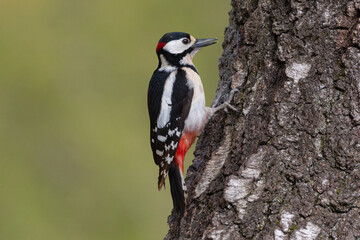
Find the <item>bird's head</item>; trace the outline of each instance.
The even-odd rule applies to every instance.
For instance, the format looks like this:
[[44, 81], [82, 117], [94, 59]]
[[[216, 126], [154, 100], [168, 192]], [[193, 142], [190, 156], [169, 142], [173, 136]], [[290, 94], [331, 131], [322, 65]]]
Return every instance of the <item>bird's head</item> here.
[[217, 42], [217, 38], [199, 39], [195, 38], [189, 34], [181, 32], [173, 32], [169, 33], [166, 33], [159, 41], [156, 48], [156, 52], [159, 58], [159, 66], [163, 66], [168, 65], [172, 66], [185, 65], [192, 65], [193, 56], [197, 53], [200, 48], [214, 44]]

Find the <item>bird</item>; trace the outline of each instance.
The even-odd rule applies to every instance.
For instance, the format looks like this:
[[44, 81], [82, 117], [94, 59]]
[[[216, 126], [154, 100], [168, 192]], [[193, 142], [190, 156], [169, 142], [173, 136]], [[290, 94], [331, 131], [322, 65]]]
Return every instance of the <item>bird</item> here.
[[238, 110], [229, 103], [237, 89], [231, 90], [228, 100], [219, 106], [213, 108], [205, 106], [205, 96], [202, 82], [197, 70], [193, 63], [193, 57], [201, 48], [215, 44], [218, 40], [214, 38], [198, 39], [187, 33], [181, 32], [172, 32], [164, 34], [156, 45], [156, 52], [158, 59], [158, 65], [151, 78], [149, 83], [147, 100], [150, 123], [150, 143], [155, 163], [159, 166], [158, 191], [164, 186], [167, 175], [169, 175], [170, 188], [173, 202], [173, 208], [177, 214], [183, 215], [185, 210], [185, 200], [187, 197], [187, 191], [184, 179], [184, 158], [186, 153], [204, 127], [211, 116], [220, 109], [229, 108], [235, 111]]

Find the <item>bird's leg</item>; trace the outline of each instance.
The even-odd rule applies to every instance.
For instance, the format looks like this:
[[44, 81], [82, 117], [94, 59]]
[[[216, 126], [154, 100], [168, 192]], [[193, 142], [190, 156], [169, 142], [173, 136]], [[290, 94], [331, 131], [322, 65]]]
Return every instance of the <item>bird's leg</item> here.
[[240, 91], [237, 89], [232, 89], [228, 98], [224, 103], [217, 107], [211, 108], [207, 108], [208, 114], [208, 119], [216, 112], [220, 110], [225, 108], [225, 112], [227, 109], [228, 108], [236, 112], [238, 112], [240, 111], [233, 106], [229, 103], [231, 102], [233, 98], [235, 93]]
[[230, 102], [231, 102], [233, 98], [235, 93], [240, 91], [238, 89], [234, 89], [230, 91], [230, 94], [228, 98], [224, 103], [219, 106], [215, 108], [214, 109], [214, 113], [218, 111], [219, 110], [226, 108], [230, 108], [232, 110], [236, 112], [239, 112], [239, 110], [235, 108], [235, 107], [230, 104]]

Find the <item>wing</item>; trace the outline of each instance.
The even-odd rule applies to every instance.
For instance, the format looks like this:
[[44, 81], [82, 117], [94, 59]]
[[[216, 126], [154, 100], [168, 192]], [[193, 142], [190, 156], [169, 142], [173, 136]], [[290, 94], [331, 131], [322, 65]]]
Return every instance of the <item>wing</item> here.
[[154, 161], [159, 167], [159, 172], [158, 187], [161, 188], [164, 183], [169, 170], [170, 164], [173, 160], [183, 131], [185, 119], [187, 118], [191, 106], [191, 102], [193, 94], [193, 89], [188, 86], [184, 70], [180, 69], [171, 73], [154, 74], [150, 82], [148, 94], [148, 107], [150, 119], [150, 138]]
[[158, 116], [160, 111], [161, 105], [161, 101], [162, 95], [164, 88], [165, 83], [170, 74], [169, 72], [161, 71], [156, 70], [153, 74], [151, 79], [149, 83], [148, 92], [148, 97], [147, 101], [148, 105], [148, 111], [150, 119], [150, 125], [151, 129], [155, 128]]

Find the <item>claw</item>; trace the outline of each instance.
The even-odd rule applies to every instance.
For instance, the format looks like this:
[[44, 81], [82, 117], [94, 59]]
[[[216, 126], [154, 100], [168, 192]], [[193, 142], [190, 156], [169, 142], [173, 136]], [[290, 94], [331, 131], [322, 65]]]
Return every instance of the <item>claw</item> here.
[[221, 109], [225, 108], [225, 112], [228, 112], [228, 108], [236, 112], [239, 112], [239, 110], [235, 108], [235, 107], [230, 104], [230, 102], [231, 102], [233, 98], [235, 93], [240, 91], [237, 89], [232, 89], [227, 100], [227, 101], [224, 102], [224, 103], [217, 107], [213, 109], [213, 111], [211, 115], [217, 111]]
[[226, 102], [230, 103], [231, 102], [233, 98], [235, 93], [240, 91], [237, 89], [232, 89], [230, 92], [229, 96]]
[[236, 92], [239, 92], [239, 89], [235, 88], [236, 89], [232, 89], [230, 92], [230, 94], [227, 101], [229, 104], [233, 98], [233, 97]]
[[237, 112], [238, 112], [240, 111], [229, 103], [227, 102], [223, 103], [226, 105], [226, 109], [229, 108], [234, 111]]
[[225, 112], [227, 109], [228, 108], [229, 108], [234, 111], [237, 112], [239, 112], [239, 110], [235, 108], [235, 107], [230, 104], [230, 102], [231, 102], [233, 98], [235, 93], [240, 91], [239, 90], [239, 89], [236, 88], [231, 90], [228, 98], [226, 102], [224, 102], [224, 106], [225, 104], [227, 108], [226, 108]]

